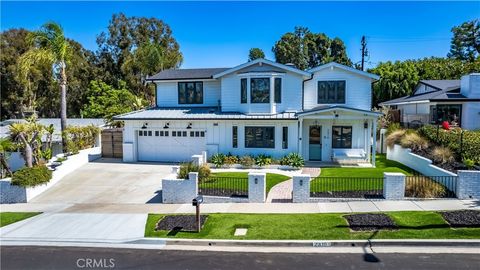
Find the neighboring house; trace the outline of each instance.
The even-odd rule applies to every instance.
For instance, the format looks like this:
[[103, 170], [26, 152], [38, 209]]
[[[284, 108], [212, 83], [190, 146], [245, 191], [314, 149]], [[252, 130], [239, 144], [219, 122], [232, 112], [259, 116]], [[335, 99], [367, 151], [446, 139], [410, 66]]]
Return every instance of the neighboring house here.
[[120, 115], [114, 118], [125, 122], [123, 137], [123, 158], [125, 162], [144, 161], [189, 161], [192, 155], [207, 151], [208, 156], [218, 153], [241, 155], [251, 155], [266, 154], [278, 158], [292, 152], [300, 153], [306, 160], [319, 161], [329, 161], [333, 159], [352, 158], [370, 161], [370, 152], [376, 141], [372, 139], [372, 131], [376, 130], [376, 121], [380, 114], [371, 110], [372, 91], [371, 84], [378, 76], [335, 63], [326, 64], [307, 71], [300, 70], [290, 65], [285, 65], [263, 59], [259, 59], [231, 68], [216, 68], [165, 70], [147, 79], [156, 85], [156, 107]]
[[[63, 152], [61, 142], [61, 129], [60, 118], [39, 118], [37, 122], [45, 126], [49, 126], [52, 124], [54, 127], [54, 133], [52, 137], [52, 152], [54, 156]], [[98, 118], [67, 118], [67, 126], [86, 126], [93, 125], [101, 128], [105, 128], [106, 126], [104, 119]], [[9, 119], [4, 121], [0, 122], [0, 138], [10, 137], [10, 125], [14, 123], [24, 122], [27, 120], [21, 119]], [[24, 161], [19, 152], [15, 152], [10, 154], [9, 164], [10, 168], [14, 171], [24, 166]], [[42, 142], [46, 142], [46, 136], [42, 136]], [[97, 139], [97, 144], [100, 144], [100, 135]]]
[[434, 124], [448, 121], [451, 126], [457, 126], [471, 130], [480, 129], [480, 73], [473, 73], [468, 75], [462, 76], [461, 80], [421, 80], [416, 87], [412, 95], [399, 98], [381, 103], [379, 105], [384, 105], [400, 111], [400, 122], [407, 124], [425, 124], [429, 123]]

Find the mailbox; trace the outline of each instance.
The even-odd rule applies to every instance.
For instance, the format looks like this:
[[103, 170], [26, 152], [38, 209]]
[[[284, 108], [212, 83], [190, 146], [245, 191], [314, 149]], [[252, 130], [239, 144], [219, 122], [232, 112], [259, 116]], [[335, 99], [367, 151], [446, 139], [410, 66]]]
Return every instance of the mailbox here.
[[192, 206], [198, 206], [203, 203], [203, 196], [198, 196], [192, 200]]

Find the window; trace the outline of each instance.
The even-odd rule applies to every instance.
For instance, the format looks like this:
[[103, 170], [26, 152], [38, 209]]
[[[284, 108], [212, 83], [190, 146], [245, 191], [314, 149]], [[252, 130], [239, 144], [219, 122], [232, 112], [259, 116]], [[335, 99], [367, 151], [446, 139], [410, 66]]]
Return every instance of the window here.
[[165, 131], [165, 137], [168, 137], [169, 135], [169, 131]]
[[282, 85], [282, 79], [280, 78], [275, 78], [274, 81], [274, 102], [277, 103], [281, 103], [281, 99]]
[[282, 130], [282, 148], [284, 149], [288, 149], [288, 127], [283, 127]]
[[194, 131], [190, 131], [190, 137], [194, 137], [195, 132]]
[[160, 131], [160, 136], [163, 137], [164, 135], [164, 131]]
[[232, 129], [232, 146], [233, 148], [237, 148], [238, 146], [238, 128], [237, 126], [233, 126]]
[[183, 135], [181, 136], [186, 137], [187, 137], [187, 131], [183, 131], [182, 133]]
[[350, 126], [333, 126], [332, 129], [332, 148], [351, 148], [352, 146], [352, 127]]
[[435, 105], [430, 106], [430, 119], [433, 124], [440, 124], [444, 121], [446, 121], [452, 126], [461, 126], [462, 104], [440, 104], [435, 106]]
[[155, 131], [155, 136], [159, 136], [159, 131]]
[[176, 137], [177, 134], [176, 131], [172, 131], [172, 137]]
[[242, 78], [241, 81], [241, 103], [247, 103], [247, 80], [246, 78]]
[[203, 104], [203, 83], [201, 82], [179, 82], [178, 85], [178, 103], [181, 104]]
[[274, 131], [274, 127], [245, 127], [245, 148], [275, 148]]
[[200, 132], [200, 137], [205, 137], [205, 132], [203, 131]]
[[139, 131], [139, 136], [143, 136], [143, 131]]
[[270, 101], [270, 78], [251, 78], [251, 103], [269, 103]]
[[346, 81], [318, 81], [318, 97], [317, 102], [318, 104], [333, 103], [345, 104], [345, 89]]

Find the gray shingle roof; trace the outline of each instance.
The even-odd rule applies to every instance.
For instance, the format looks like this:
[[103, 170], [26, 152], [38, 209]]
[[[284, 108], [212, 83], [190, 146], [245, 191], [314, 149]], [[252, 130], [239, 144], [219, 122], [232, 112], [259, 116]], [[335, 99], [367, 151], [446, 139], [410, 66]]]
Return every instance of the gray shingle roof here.
[[436, 88], [440, 90], [446, 90], [451, 89], [460, 88], [460, 80], [421, 80], [420, 83], [422, 83], [432, 87]]
[[158, 73], [147, 78], [148, 81], [161, 80], [171, 80], [194, 79], [209, 79], [213, 78], [213, 75], [220, 73], [231, 68], [198, 68], [194, 69], [170, 69], [162, 71]]
[[380, 103], [379, 105], [393, 105], [399, 103], [418, 101], [422, 101], [455, 100], [462, 100], [467, 101], [470, 99], [457, 92], [453, 92], [452, 90], [442, 90], [440, 91], [436, 91], [410, 96], [406, 96], [399, 98]]
[[188, 119], [196, 120], [236, 120], [234, 119], [243, 120], [253, 119], [258, 120], [288, 120], [297, 119], [294, 112], [274, 114], [270, 115], [270, 114], [247, 115], [239, 112], [221, 112], [215, 107], [197, 107], [195, 108], [152, 108], [128, 113], [114, 117], [115, 120], [190, 120]]

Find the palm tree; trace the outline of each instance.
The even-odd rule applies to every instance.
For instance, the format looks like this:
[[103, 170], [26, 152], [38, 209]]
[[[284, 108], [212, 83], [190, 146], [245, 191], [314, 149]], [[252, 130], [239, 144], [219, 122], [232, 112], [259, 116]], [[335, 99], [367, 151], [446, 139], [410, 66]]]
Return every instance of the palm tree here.
[[[61, 103], [60, 114], [62, 135], [67, 126], [67, 106], [66, 102], [67, 80], [66, 69], [68, 59], [69, 61], [71, 50], [68, 41], [64, 35], [63, 29], [59, 24], [52, 22], [47, 22], [37, 31], [31, 32], [27, 37], [27, 41], [32, 47], [29, 51], [25, 52], [19, 59], [19, 64], [20, 70], [27, 71], [32, 65], [41, 64], [47, 64], [51, 65], [55, 76], [59, 81], [61, 96]], [[63, 152], [66, 152], [66, 140], [62, 137]]]

